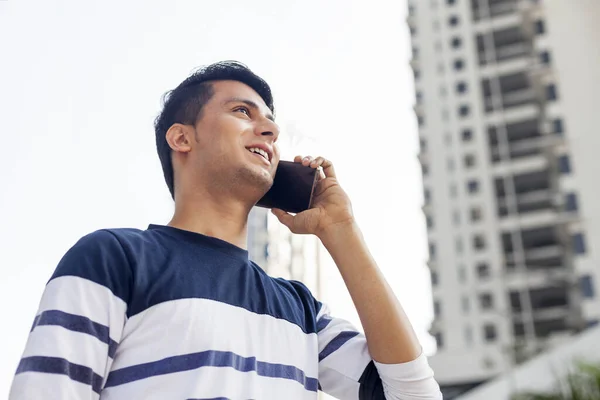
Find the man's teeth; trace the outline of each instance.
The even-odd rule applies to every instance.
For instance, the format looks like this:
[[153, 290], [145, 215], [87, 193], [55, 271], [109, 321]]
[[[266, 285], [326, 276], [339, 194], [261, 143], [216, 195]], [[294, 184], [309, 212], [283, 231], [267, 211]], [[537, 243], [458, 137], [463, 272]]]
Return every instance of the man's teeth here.
[[253, 152], [261, 155], [267, 160], [269, 160], [269, 157], [267, 152], [259, 148], [249, 148], [248, 150], [251, 152]]

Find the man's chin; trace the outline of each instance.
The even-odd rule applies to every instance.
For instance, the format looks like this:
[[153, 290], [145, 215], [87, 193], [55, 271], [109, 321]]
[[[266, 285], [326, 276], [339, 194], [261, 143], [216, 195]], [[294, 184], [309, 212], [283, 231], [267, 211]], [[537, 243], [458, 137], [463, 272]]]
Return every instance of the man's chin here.
[[246, 168], [239, 171], [239, 183], [243, 184], [248, 190], [255, 191], [262, 197], [271, 187], [274, 181], [274, 178], [268, 170], [263, 168]]

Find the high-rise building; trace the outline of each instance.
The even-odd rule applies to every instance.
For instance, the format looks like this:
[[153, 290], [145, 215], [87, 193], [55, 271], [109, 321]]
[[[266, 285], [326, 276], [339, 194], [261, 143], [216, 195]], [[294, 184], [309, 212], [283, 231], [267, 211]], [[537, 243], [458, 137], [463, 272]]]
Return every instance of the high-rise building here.
[[600, 320], [600, 155], [600, 136], [598, 129], [600, 82], [600, 3], [596, 0], [410, 0], [407, 20], [411, 34], [416, 98], [415, 111], [418, 121], [424, 192], [424, 212], [428, 229], [429, 255], [435, 316], [429, 332], [436, 338], [438, 350], [430, 362], [448, 398], [501, 373]]

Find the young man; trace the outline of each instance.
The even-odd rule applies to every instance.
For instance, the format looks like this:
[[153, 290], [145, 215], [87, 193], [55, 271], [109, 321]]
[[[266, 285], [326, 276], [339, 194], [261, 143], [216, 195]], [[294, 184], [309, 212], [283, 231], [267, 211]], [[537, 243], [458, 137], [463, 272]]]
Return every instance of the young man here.
[[148, 229], [106, 229], [85, 236], [66, 253], [47, 285], [11, 390], [10, 399], [316, 399], [319, 389], [341, 399], [441, 399], [439, 388], [408, 320], [365, 245], [351, 210], [350, 200], [337, 181], [332, 163], [323, 158], [297, 157], [295, 161], [323, 171], [311, 209], [294, 216], [275, 209], [273, 214], [294, 233], [316, 235], [332, 256], [348, 288], [364, 327], [365, 336], [345, 321], [331, 317], [326, 306], [316, 300], [302, 283], [269, 277], [248, 258], [246, 247], [247, 214], [272, 184], [279, 160], [278, 129], [273, 116], [273, 99], [268, 85], [241, 63], [221, 62], [199, 70], [166, 95], [163, 110], [155, 122], [157, 149], [169, 189], [175, 201], [175, 214], [167, 226], [150, 225]]

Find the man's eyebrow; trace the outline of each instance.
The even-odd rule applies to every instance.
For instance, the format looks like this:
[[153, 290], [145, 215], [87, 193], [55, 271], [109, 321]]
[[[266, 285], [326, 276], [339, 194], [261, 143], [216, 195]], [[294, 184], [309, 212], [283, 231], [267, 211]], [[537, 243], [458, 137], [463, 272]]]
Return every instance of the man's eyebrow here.
[[[256, 110], [260, 110], [260, 108], [258, 104], [251, 100], [242, 98], [230, 98], [224, 102], [224, 104], [235, 103], [243, 103], [252, 108]], [[266, 113], [266, 118], [274, 122], [274, 116], [270, 113]]]

